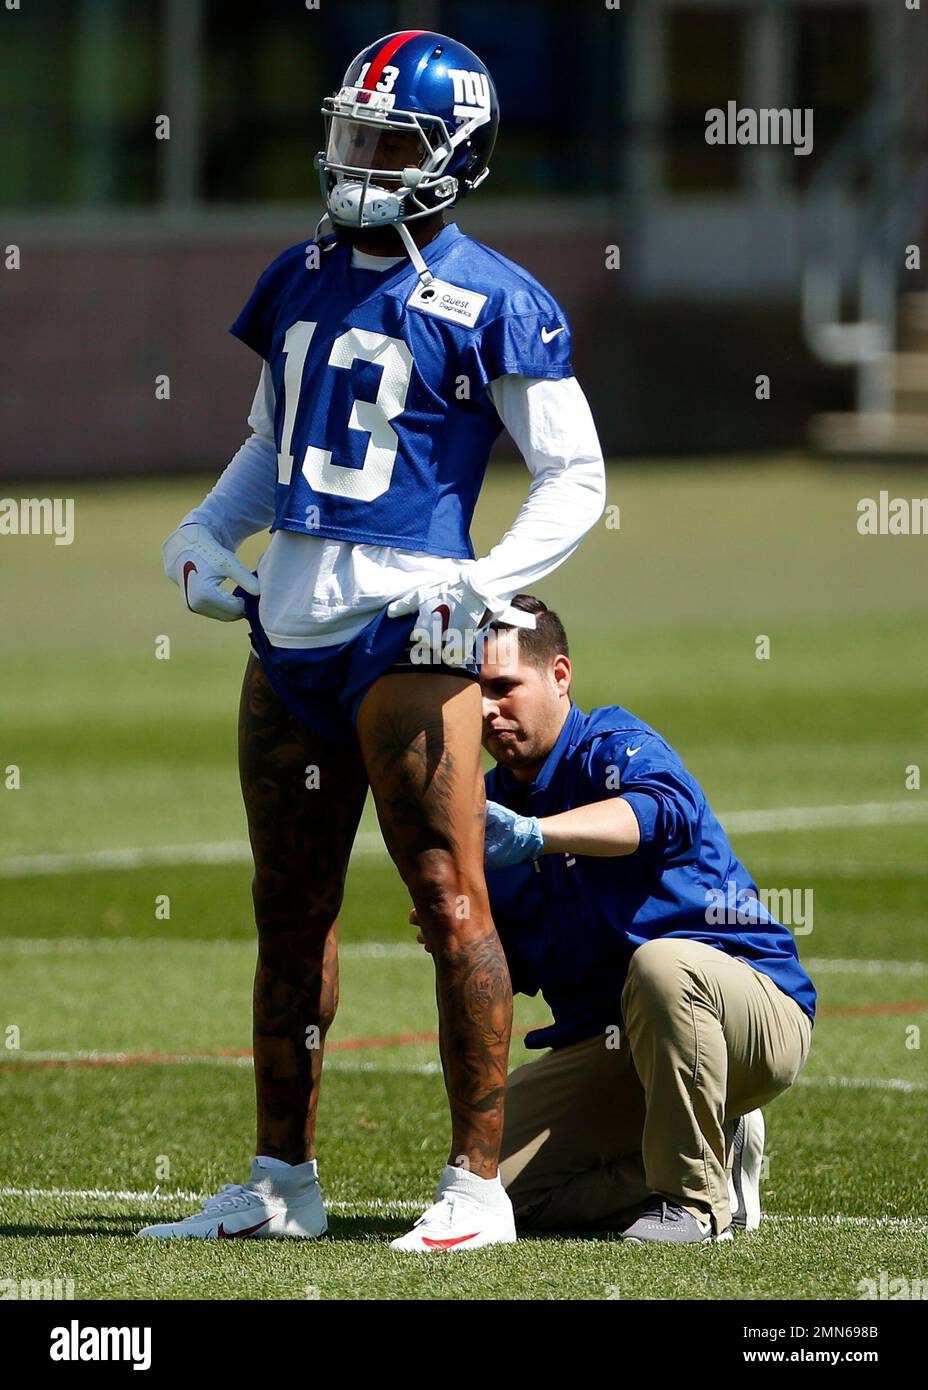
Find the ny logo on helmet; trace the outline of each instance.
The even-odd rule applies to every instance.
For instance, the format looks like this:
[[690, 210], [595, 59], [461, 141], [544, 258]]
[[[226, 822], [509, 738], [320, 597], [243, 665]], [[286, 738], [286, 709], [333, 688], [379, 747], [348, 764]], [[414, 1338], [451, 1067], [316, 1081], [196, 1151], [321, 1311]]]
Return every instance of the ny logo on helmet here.
[[488, 76], [484, 73], [449, 69], [448, 74], [452, 78], [454, 89], [454, 102], [453, 115], [468, 118], [478, 115], [488, 115], [490, 110], [490, 90]]

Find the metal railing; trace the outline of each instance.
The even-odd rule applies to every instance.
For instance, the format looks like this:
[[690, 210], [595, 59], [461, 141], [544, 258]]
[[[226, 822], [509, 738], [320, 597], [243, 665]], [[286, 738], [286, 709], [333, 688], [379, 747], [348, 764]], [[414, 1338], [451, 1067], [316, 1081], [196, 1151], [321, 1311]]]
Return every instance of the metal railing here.
[[[857, 367], [856, 409], [878, 428], [890, 428], [895, 383], [892, 353], [897, 339], [897, 308], [905, 245], [928, 227], [928, 141], [925, 128], [926, 86], [928, 82], [928, 45], [920, 28], [900, 36], [892, 72], [886, 74], [865, 110], [852, 122], [809, 181], [802, 212], [801, 313], [805, 340], [823, 361]], [[842, 307], [849, 288], [857, 317], [849, 321], [842, 317]]]

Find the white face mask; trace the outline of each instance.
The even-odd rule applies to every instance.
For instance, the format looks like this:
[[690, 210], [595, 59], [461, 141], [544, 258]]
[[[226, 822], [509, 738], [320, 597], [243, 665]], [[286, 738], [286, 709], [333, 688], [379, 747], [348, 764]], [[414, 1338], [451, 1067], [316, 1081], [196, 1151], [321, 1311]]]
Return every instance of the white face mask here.
[[403, 214], [403, 199], [394, 191], [388, 190], [366, 180], [356, 180], [340, 174], [329, 194], [328, 204], [331, 215], [341, 223], [358, 226], [394, 222]]
[[[322, 175], [326, 208], [334, 221], [351, 226], [378, 225], [424, 215], [452, 202], [458, 186], [455, 179], [441, 177], [439, 171], [453, 155], [442, 123], [410, 113], [399, 113], [403, 119], [359, 118], [355, 112], [325, 111], [327, 130], [326, 151], [316, 161]], [[420, 201], [415, 193], [419, 188], [430, 191], [428, 201]]]

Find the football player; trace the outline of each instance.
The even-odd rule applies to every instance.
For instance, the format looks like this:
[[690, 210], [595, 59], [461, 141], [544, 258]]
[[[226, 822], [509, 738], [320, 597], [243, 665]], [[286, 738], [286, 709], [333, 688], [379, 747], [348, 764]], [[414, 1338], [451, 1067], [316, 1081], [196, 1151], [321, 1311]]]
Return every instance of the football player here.
[[[602, 454], [587, 402], [572, 372], [570, 328], [559, 306], [529, 273], [444, 220], [446, 212], [485, 181], [498, 127], [498, 102], [489, 70], [468, 47], [436, 33], [410, 30], [381, 39], [354, 58], [336, 95], [324, 101], [326, 148], [316, 159], [326, 211], [313, 240], [290, 248], [265, 271], [231, 330], [264, 361], [247, 439], [213, 489], [164, 544], [164, 566], [194, 612], [222, 620], [248, 617], [252, 646], [241, 699], [239, 763], [252, 847], [258, 956], [253, 1003], [258, 1146], [249, 1181], [228, 1186], [185, 1221], [147, 1228], [143, 1235], [215, 1238], [321, 1235], [327, 1228], [314, 1151], [323, 1041], [337, 1005], [337, 920], [351, 848], [369, 785], [388, 849], [410, 893], [435, 960], [441, 1053], [452, 1122], [451, 1152], [431, 1206], [394, 1248], [414, 1252], [463, 1249], [515, 1240], [512, 1207], [497, 1173], [513, 1001], [509, 973], [489, 910], [483, 871], [483, 781], [480, 768], [481, 702], [474, 636], [495, 617], [531, 625], [508, 601], [565, 560], [603, 511], [605, 491]], [[508, 531], [486, 556], [474, 558], [468, 530], [493, 443], [505, 425], [532, 475], [528, 497]], [[242, 539], [270, 526], [271, 540], [254, 576], [234, 556]]]

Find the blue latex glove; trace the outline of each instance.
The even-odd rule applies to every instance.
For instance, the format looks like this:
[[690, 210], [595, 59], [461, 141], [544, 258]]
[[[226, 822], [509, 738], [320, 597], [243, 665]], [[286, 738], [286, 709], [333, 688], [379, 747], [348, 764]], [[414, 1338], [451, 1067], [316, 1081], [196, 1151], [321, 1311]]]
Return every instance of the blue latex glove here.
[[539, 857], [543, 848], [543, 838], [538, 819], [534, 817], [520, 815], [493, 801], [486, 803], [485, 866], [487, 870], [507, 867]]

